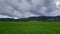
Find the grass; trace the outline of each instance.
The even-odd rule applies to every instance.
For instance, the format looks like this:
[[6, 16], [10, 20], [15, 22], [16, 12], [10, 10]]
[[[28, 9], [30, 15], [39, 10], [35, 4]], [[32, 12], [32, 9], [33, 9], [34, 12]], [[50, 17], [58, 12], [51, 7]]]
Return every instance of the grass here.
[[28, 21], [24, 22], [20, 21], [21, 22], [11, 21], [0, 21], [0, 34], [60, 34], [60, 22], [51, 22], [39, 21]]

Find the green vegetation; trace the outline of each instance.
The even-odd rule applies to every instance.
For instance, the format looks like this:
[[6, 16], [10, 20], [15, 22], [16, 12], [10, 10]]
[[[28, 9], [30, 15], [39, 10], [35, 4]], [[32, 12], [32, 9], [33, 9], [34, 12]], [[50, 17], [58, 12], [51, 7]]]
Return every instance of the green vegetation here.
[[19, 22], [15, 21], [0, 21], [0, 34], [60, 34], [60, 22], [52, 22], [40, 21], [28, 21], [22, 22], [24, 21], [17, 21]]

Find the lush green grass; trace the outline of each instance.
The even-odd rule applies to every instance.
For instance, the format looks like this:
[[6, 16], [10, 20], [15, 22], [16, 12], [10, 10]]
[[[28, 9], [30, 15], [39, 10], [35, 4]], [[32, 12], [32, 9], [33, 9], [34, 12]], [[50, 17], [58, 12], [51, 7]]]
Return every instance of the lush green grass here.
[[21, 22], [23, 21], [18, 22], [10, 21], [12, 22], [8, 21], [0, 21], [0, 34], [60, 34], [60, 23], [58, 22], [51, 22], [39, 21], [31, 21]]

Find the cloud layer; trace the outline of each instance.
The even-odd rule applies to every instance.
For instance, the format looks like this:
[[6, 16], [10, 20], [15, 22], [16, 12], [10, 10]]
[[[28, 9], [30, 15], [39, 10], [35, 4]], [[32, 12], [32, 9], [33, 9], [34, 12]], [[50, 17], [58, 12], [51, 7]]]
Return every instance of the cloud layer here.
[[[59, 15], [60, 17], [60, 8], [58, 8], [60, 5], [59, 3], [58, 5], [58, 0], [56, 3], [56, 0], [0, 0], [0, 15], [3, 15], [11, 17], [24, 18], [25, 18], [33, 16], [58, 16]], [[58, 7], [57, 8], [57, 6], [58, 6]]]

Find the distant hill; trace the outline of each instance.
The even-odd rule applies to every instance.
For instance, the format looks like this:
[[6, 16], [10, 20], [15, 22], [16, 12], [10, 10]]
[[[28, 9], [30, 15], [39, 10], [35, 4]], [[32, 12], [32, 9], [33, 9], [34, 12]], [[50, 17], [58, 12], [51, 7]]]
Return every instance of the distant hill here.
[[37, 16], [39, 17], [35, 17], [23, 18], [18, 19], [8, 18], [0, 18], [0, 21], [29, 21], [38, 20], [41, 21], [39, 20], [46, 21], [60, 21], [60, 16], [51, 16], [53, 17], [49, 16]]

